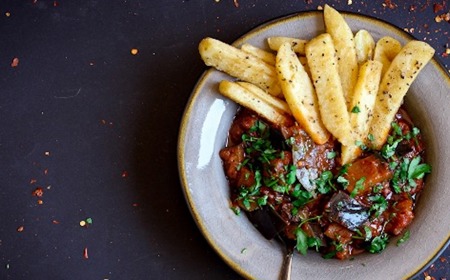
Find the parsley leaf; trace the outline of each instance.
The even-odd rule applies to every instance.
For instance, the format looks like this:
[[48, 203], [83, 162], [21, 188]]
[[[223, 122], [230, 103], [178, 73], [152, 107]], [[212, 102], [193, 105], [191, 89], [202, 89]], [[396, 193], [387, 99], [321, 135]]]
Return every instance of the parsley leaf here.
[[298, 227], [295, 232], [296, 238], [296, 246], [295, 246], [298, 252], [299, 252], [303, 255], [306, 255], [308, 247], [307, 236], [305, 232], [300, 228]]
[[377, 194], [379, 195], [371, 196], [370, 195], [369, 200], [373, 203], [369, 211], [375, 211], [375, 217], [379, 217], [388, 207], [388, 203], [386, 199], [381, 195]]
[[359, 107], [358, 106], [354, 106], [351, 111], [353, 113], [360, 113], [361, 111]]
[[330, 192], [332, 190], [330, 189], [335, 189], [335, 188], [332, 182], [333, 176], [332, 172], [330, 171], [324, 171], [320, 176], [320, 177], [315, 180], [314, 181], [317, 187], [317, 191], [322, 194], [326, 194]]
[[356, 196], [359, 191], [364, 189], [364, 183], [366, 179], [365, 177], [361, 177], [355, 184], [354, 188], [350, 194], [350, 197], [353, 198]]
[[382, 235], [377, 236], [374, 238], [372, 240], [369, 247], [368, 246], [368, 251], [371, 253], [378, 253], [384, 250], [386, 247], [389, 241], [389, 238], [387, 234], [385, 233], [380, 234]]
[[407, 230], [400, 239], [397, 240], [397, 244], [395, 245], [399, 246], [403, 243], [407, 241], [408, 239], [409, 241], [410, 236], [410, 232], [411, 231]]

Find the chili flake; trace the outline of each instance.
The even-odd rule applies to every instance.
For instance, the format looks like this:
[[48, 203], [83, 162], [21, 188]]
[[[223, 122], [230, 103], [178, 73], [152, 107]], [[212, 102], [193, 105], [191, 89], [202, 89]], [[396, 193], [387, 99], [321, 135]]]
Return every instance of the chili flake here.
[[233, 0], [234, 5], [237, 9], [239, 7], [239, 3], [238, 0]]
[[15, 57], [15, 59], [14, 57], [11, 63], [11, 67], [17, 67], [19, 64], [19, 58]]
[[122, 178], [124, 178], [128, 177], [128, 172], [127, 171], [123, 171], [121, 175]]
[[35, 189], [32, 193], [33, 196], [42, 197], [44, 192], [42, 188], [40, 187], [39, 187]]
[[84, 259], [88, 259], [89, 258], [88, 255], [88, 249], [86, 246], [83, 251], [83, 255]]
[[17, 232], [22, 232], [24, 230], [24, 226], [20, 226], [17, 228]]
[[43, 200], [40, 199], [36, 202], [40, 205], [44, 204], [43, 203]]

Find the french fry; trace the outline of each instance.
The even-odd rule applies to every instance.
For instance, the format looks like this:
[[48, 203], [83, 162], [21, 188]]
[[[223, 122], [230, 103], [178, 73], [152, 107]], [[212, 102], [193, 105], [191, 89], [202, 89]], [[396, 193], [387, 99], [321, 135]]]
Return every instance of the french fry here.
[[363, 144], [367, 144], [367, 138], [369, 130], [369, 124], [372, 118], [373, 111], [381, 77], [381, 72], [382, 66], [381, 62], [371, 60], [367, 60], [359, 69], [358, 80], [354, 89], [354, 94], [351, 106], [352, 108], [350, 115], [350, 123], [355, 142], [349, 146], [342, 146], [341, 155], [341, 160], [342, 164], [351, 163], [360, 155], [362, 151], [358, 142]]
[[[224, 96], [229, 98], [239, 104], [245, 107], [254, 111], [260, 115], [267, 120], [271, 122], [276, 125], [287, 125], [292, 124], [292, 120], [288, 115], [272, 105], [266, 102], [265, 99], [260, 97], [256, 95], [251, 91], [237, 83], [224, 80], [219, 83], [219, 92]], [[263, 92], [266, 96], [266, 98], [276, 98], [267, 93]], [[283, 102], [282, 99], [278, 101]]]
[[274, 108], [283, 114], [292, 115], [291, 111], [288, 105], [285, 101], [278, 98], [274, 97], [255, 85], [251, 83], [245, 82], [236, 82], [236, 83], [250, 92], [256, 97]]
[[339, 70], [339, 75], [341, 78], [342, 88], [347, 106], [350, 107], [350, 103], [353, 97], [353, 89], [358, 78], [358, 62], [356, 59], [356, 54], [355, 43], [352, 31], [342, 15], [337, 11], [328, 5], [325, 5], [323, 12], [326, 32], [330, 34], [333, 39], [334, 44], [338, 58]]
[[250, 44], [246, 43], [241, 46], [241, 50], [242, 50], [254, 56], [259, 58], [265, 62], [271, 65], [275, 65], [275, 54], [272, 53], [261, 49], [254, 46]]
[[324, 125], [330, 133], [344, 145], [350, 146], [353, 142], [351, 133], [349, 117], [338, 68], [338, 62], [332, 38], [329, 34], [324, 33], [309, 41], [305, 48], [306, 55], [312, 78], [318, 99], [320, 114]]
[[251, 82], [263, 89], [268, 91], [271, 95], [278, 96], [282, 96], [281, 89], [279, 85], [276, 72], [275, 67], [266, 63], [260, 59], [253, 56], [239, 49], [215, 39], [209, 38], [204, 38], [199, 45], [199, 51], [202, 58], [206, 65], [211, 66], [243, 81]]
[[387, 138], [391, 127], [391, 123], [402, 103], [403, 99], [409, 88], [419, 73], [434, 55], [435, 51], [431, 46], [424, 42], [413, 40], [406, 44], [397, 55], [392, 62], [382, 79], [380, 85], [377, 95], [374, 109], [373, 118], [370, 125], [370, 132], [373, 136], [372, 146], [376, 149], [381, 149]]
[[356, 54], [358, 65], [360, 65], [364, 63], [369, 60], [373, 59], [374, 50], [375, 46], [375, 42], [373, 38], [370, 33], [366, 30], [362, 29], [357, 32], [354, 37]]
[[286, 42], [280, 46], [276, 58], [276, 68], [278, 72], [278, 76], [282, 91], [294, 117], [297, 121], [313, 140], [316, 144], [323, 144], [329, 139], [330, 135], [321, 121], [317, 98], [315, 92], [313, 85], [309, 77], [292, 48], [290, 43]]
[[278, 50], [281, 46], [282, 45], [287, 42], [290, 43], [291, 46], [294, 51], [295, 52], [301, 55], [305, 55], [305, 45], [307, 42], [307, 40], [300, 39], [288, 37], [269, 37], [268, 39], [267, 37], [267, 42], [271, 50], [278, 51]]
[[324, 10], [324, 19], [326, 32], [330, 34], [333, 40], [337, 52], [339, 68], [339, 75], [341, 78], [342, 88], [346, 102], [348, 108], [352, 99], [354, 84], [355, 86], [358, 76], [358, 64], [356, 54], [354, 38], [352, 31], [341, 14], [333, 8], [328, 5], [325, 5]]
[[392, 61], [400, 51], [402, 47], [401, 43], [397, 40], [391, 37], [387, 36], [385, 36], [378, 40], [375, 47], [374, 54], [374, 60], [379, 61], [383, 64], [382, 74], [382, 78], [383, 77]]

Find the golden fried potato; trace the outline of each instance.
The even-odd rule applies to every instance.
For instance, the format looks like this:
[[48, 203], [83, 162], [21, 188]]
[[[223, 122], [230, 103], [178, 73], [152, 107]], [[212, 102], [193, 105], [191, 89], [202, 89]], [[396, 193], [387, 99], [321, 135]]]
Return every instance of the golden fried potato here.
[[297, 121], [317, 144], [323, 144], [328, 140], [330, 135], [321, 121], [316, 94], [310, 78], [292, 48], [290, 43], [286, 42], [280, 46], [276, 58], [276, 67], [280, 84], [285, 98], [290, 108], [293, 115]]
[[358, 76], [358, 66], [354, 38], [352, 31], [341, 14], [333, 8], [328, 5], [325, 5], [324, 10], [324, 19], [326, 32], [331, 35], [336, 50], [339, 69], [339, 75], [341, 79], [343, 93], [346, 101], [347, 108], [350, 107], [350, 103], [352, 99], [353, 89], [356, 83]]
[[[266, 102], [266, 100], [271, 98], [275, 99], [276, 98], [267, 93], [263, 92], [266, 96], [262, 98], [250, 90], [237, 83], [224, 80], [219, 83], [219, 92], [223, 95], [229, 98], [239, 104], [245, 107], [254, 111], [267, 120], [271, 122], [276, 125], [287, 125], [292, 124], [292, 120], [287, 113], [272, 105]], [[285, 101], [279, 100], [274, 103], [281, 103]], [[287, 104], [281, 106], [287, 108]]]
[[360, 148], [359, 143], [367, 145], [367, 138], [369, 130], [369, 124], [372, 118], [373, 111], [381, 77], [381, 72], [382, 66], [381, 62], [369, 60], [360, 66], [359, 71], [358, 79], [354, 89], [354, 95], [352, 101], [350, 115], [350, 121], [351, 129], [355, 138], [353, 144], [349, 146], [342, 146], [341, 159], [342, 164], [350, 163], [356, 159], [362, 152]]
[[305, 45], [307, 42], [307, 40], [300, 39], [288, 37], [270, 37], [266, 39], [268, 40], [267, 41], [270, 49], [276, 51], [286, 42], [290, 43], [291, 46], [294, 51], [295, 52], [301, 55], [305, 55]]
[[424, 42], [412, 40], [405, 45], [393, 60], [384, 76], [382, 78], [376, 99], [373, 116], [370, 126], [370, 134], [372, 134], [374, 139], [371, 143], [374, 149], [381, 149], [386, 140], [395, 116], [403, 101], [404, 96], [419, 73], [434, 55], [435, 51], [430, 45]]
[[360, 65], [364, 63], [369, 60], [373, 59], [374, 50], [375, 46], [375, 42], [373, 38], [370, 33], [366, 30], [362, 29], [357, 32], [354, 37], [356, 54], [358, 64]]
[[353, 142], [351, 134], [349, 115], [346, 104], [338, 68], [338, 62], [332, 38], [329, 34], [324, 33], [309, 41], [305, 48], [306, 56], [311, 73], [313, 84], [315, 88], [319, 104], [320, 115], [324, 125], [331, 134], [338, 139], [338, 141], [345, 145], [352, 145]]
[[266, 63], [260, 59], [241, 50], [218, 40], [211, 38], [204, 38], [199, 45], [199, 51], [202, 58], [206, 65], [211, 66], [243, 81], [251, 82], [263, 89], [268, 91], [271, 95], [278, 96], [282, 96], [281, 89], [279, 85], [275, 67]]
[[275, 65], [275, 54], [272, 53], [256, 47], [250, 44], [246, 43], [241, 46], [241, 50], [242, 50], [254, 56], [259, 58], [265, 62], [271, 65]]
[[378, 40], [375, 47], [374, 54], [374, 60], [379, 61], [383, 64], [382, 74], [382, 78], [391, 64], [391, 62], [400, 51], [402, 47], [401, 43], [397, 40], [391, 37], [387, 36], [385, 36]]
[[292, 115], [291, 111], [288, 105], [285, 101], [275, 97], [269, 94], [260, 88], [255, 85], [251, 83], [245, 82], [235, 82], [239, 85], [244, 88], [256, 97], [274, 108], [284, 114]]

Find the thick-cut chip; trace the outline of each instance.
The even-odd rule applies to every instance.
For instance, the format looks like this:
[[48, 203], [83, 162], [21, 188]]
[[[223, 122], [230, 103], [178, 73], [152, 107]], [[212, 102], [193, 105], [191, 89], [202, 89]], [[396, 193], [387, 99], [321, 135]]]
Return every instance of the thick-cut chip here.
[[276, 73], [275, 67], [266, 63], [260, 59], [253, 56], [239, 49], [215, 39], [209, 38], [204, 38], [199, 45], [199, 51], [202, 58], [206, 65], [211, 66], [241, 80], [253, 83], [275, 96], [282, 96], [281, 90]]
[[409, 88], [419, 73], [434, 55], [435, 51], [430, 45], [424, 42], [413, 40], [406, 44], [394, 59], [383, 77], [377, 94], [373, 117], [370, 127], [370, 134], [372, 134], [374, 139], [371, 143], [375, 149], [381, 149], [387, 138], [391, 125], [396, 113], [402, 104], [403, 99]]
[[255, 85], [251, 83], [245, 82], [236, 82], [236, 83], [250, 92], [256, 97], [260, 99], [273, 107], [277, 110], [284, 114], [292, 115], [291, 111], [288, 105], [285, 101], [278, 98], [274, 97]]
[[338, 65], [335, 49], [332, 38], [329, 34], [324, 33], [311, 40], [305, 47], [306, 56], [311, 73], [312, 80], [315, 88], [319, 103], [319, 107], [321, 118], [328, 131], [344, 145], [350, 145], [353, 143], [350, 126], [349, 116], [339, 74]]
[[[223, 95], [229, 98], [239, 104], [245, 107], [254, 111], [273, 124], [281, 126], [286, 125], [292, 125], [293, 121], [288, 114], [268, 103], [262, 98], [256, 95], [251, 91], [237, 83], [224, 80], [219, 83], [219, 92]], [[276, 98], [266, 93], [266, 98]], [[284, 101], [279, 100], [280, 102]], [[288, 106], [284, 105], [286, 107]]]
[[392, 61], [400, 51], [402, 47], [401, 43], [397, 40], [391, 37], [387, 36], [385, 36], [378, 40], [375, 47], [374, 54], [374, 60], [379, 61], [383, 64], [382, 74], [382, 78], [383, 77]]
[[355, 42], [355, 47], [358, 64], [360, 65], [364, 63], [369, 60], [373, 59], [374, 50], [375, 46], [375, 42], [373, 38], [369, 32], [367, 30], [361, 29], [356, 33], [354, 38]]
[[307, 40], [300, 39], [288, 37], [269, 37], [267, 40], [270, 49], [276, 51], [285, 43], [288, 42], [291, 46], [294, 51], [295, 52], [301, 55], [305, 55], [305, 45], [307, 42]]
[[348, 108], [352, 99], [353, 89], [356, 83], [358, 76], [358, 64], [356, 54], [354, 38], [352, 31], [341, 14], [333, 8], [328, 5], [325, 5], [324, 12], [324, 20], [327, 33], [331, 35], [335, 46], [339, 67], [339, 75], [341, 79], [342, 87], [347, 106]]
[[309, 77], [289, 43], [284, 43], [279, 49], [276, 58], [276, 68], [278, 72], [279, 81], [282, 88], [282, 91], [294, 117], [304, 130], [308, 133], [315, 143], [320, 144], [324, 144], [329, 138], [329, 134], [322, 122], [320, 116], [317, 99], [313, 85]]
[[350, 123], [355, 141], [353, 145], [347, 146], [342, 146], [341, 159], [342, 164], [352, 163], [362, 152], [360, 144], [366, 145], [369, 131], [369, 124], [372, 118], [373, 111], [381, 77], [381, 72], [382, 66], [381, 62], [370, 60], [361, 65], [359, 69], [358, 81], [357, 82], [354, 89], [354, 97], [352, 101], [350, 115]]
[[246, 43], [241, 46], [241, 50], [242, 50], [254, 56], [259, 58], [265, 62], [271, 65], [275, 65], [275, 54], [272, 53], [256, 47], [250, 44]]

